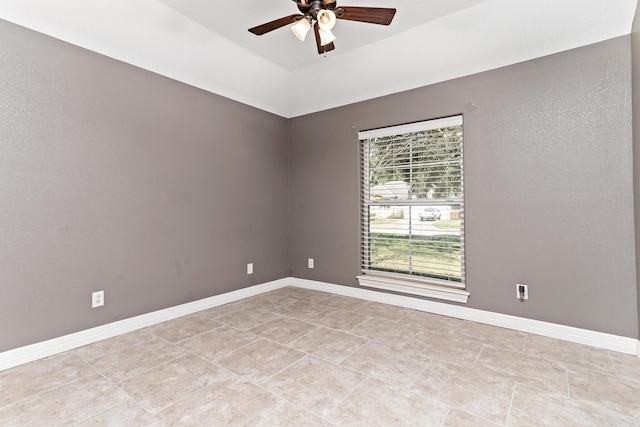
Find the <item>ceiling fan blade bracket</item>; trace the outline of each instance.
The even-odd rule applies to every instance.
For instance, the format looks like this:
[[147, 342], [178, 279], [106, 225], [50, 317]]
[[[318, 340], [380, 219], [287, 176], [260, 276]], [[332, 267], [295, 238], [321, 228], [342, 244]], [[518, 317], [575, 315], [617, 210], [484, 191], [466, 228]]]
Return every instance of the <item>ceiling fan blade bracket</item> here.
[[304, 14], [308, 14], [311, 8], [311, 0], [293, 0], [296, 4], [300, 12]]
[[336, 0], [323, 0], [322, 3], [322, 4], [325, 9], [334, 10], [336, 9], [337, 5], [337, 4]]

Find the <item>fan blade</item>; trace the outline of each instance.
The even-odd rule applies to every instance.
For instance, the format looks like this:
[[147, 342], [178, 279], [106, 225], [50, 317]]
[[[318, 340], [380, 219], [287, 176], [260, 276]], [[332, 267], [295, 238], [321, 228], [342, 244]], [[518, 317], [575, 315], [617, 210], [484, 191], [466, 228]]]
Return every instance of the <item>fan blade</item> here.
[[274, 30], [290, 24], [294, 23], [303, 18], [303, 14], [294, 14], [257, 26], [252, 28], [247, 31], [257, 35], [262, 35]]
[[335, 46], [333, 42], [330, 43], [324, 46], [321, 45], [321, 39], [319, 31], [319, 24], [316, 22], [314, 25], [314, 30], [318, 54], [322, 54], [330, 51], [335, 49]]
[[339, 19], [356, 21], [382, 25], [389, 25], [392, 21], [397, 9], [389, 8], [363, 7], [339, 7], [335, 9], [336, 17]]

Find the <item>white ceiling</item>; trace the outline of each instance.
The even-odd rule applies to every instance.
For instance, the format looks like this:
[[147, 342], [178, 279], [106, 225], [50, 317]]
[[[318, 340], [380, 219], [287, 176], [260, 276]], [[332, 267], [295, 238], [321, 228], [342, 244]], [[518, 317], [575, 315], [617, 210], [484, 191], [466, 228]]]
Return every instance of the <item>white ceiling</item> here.
[[297, 12], [296, 3], [287, 0], [0, 0], [0, 18], [140, 67], [285, 117], [293, 117], [487, 70], [562, 51], [630, 33], [637, 0], [338, 0], [338, 6], [394, 7], [399, 11], [389, 27], [340, 20], [334, 28], [336, 51], [318, 56], [312, 34], [303, 44], [285, 27], [259, 37], [247, 32], [248, 28]]

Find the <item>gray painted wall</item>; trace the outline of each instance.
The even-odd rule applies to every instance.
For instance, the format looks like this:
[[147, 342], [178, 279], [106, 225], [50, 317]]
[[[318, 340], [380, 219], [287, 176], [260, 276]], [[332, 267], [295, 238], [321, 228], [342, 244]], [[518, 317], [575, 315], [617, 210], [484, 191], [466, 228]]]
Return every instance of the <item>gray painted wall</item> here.
[[[467, 284], [472, 295], [467, 306], [633, 337], [638, 337], [638, 295], [635, 268], [631, 118], [631, 37], [625, 37], [506, 68], [298, 118], [290, 121], [0, 21], [0, 330], [0, 351], [290, 275], [357, 287], [358, 260], [358, 131], [460, 113], [465, 117]], [[530, 284], [530, 301], [520, 304], [513, 295], [516, 281]], [[107, 306], [90, 310], [90, 293], [104, 288]], [[246, 276], [245, 263], [255, 262], [256, 275]], [[635, 31], [633, 37], [634, 65], [640, 57]], [[315, 270], [305, 268], [308, 256], [316, 259]], [[640, 188], [640, 177], [635, 175], [636, 191]]]
[[[290, 165], [291, 264], [292, 276], [358, 287], [356, 277], [359, 273], [358, 162], [357, 131], [463, 113], [465, 129], [466, 267], [469, 307], [638, 338], [637, 290], [635, 268], [631, 112], [631, 70], [630, 37], [624, 37], [512, 66], [290, 120]], [[523, 303], [515, 298], [515, 283], [529, 284], [529, 300]], [[315, 258], [315, 269], [306, 269], [306, 258]]]
[[[0, 351], [48, 339], [132, 316], [288, 276], [289, 270], [287, 231], [287, 120], [194, 88], [10, 24], [0, 20], [0, 238]], [[106, 293], [106, 306], [91, 310], [90, 292], [103, 289]], [[246, 262], [255, 262], [255, 275], [246, 276]]]
[[[635, 217], [635, 236], [636, 258], [636, 267], [640, 266], [640, 9], [637, 7], [633, 25], [631, 38], [632, 72], [632, 88], [633, 110], [633, 153], [634, 175], [634, 195]], [[639, 321], [638, 329], [640, 332], [640, 274], [636, 271], [637, 291], [638, 323]]]

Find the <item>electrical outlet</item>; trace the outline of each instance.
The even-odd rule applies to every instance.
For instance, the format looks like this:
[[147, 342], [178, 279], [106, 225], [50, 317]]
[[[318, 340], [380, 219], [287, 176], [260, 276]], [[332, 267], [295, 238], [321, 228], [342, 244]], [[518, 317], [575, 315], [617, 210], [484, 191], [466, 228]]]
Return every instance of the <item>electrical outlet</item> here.
[[104, 290], [100, 290], [102, 291], [93, 292], [92, 295], [92, 308], [100, 307], [104, 305]]
[[308, 267], [309, 269], [313, 269], [314, 267], [314, 259], [312, 258], [308, 258]]
[[517, 284], [516, 287], [517, 293], [516, 297], [522, 301], [528, 299], [528, 286], [524, 284]]
[[248, 263], [247, 266], [247, 274], [249, 275], [253, 274], [253, 263]]

